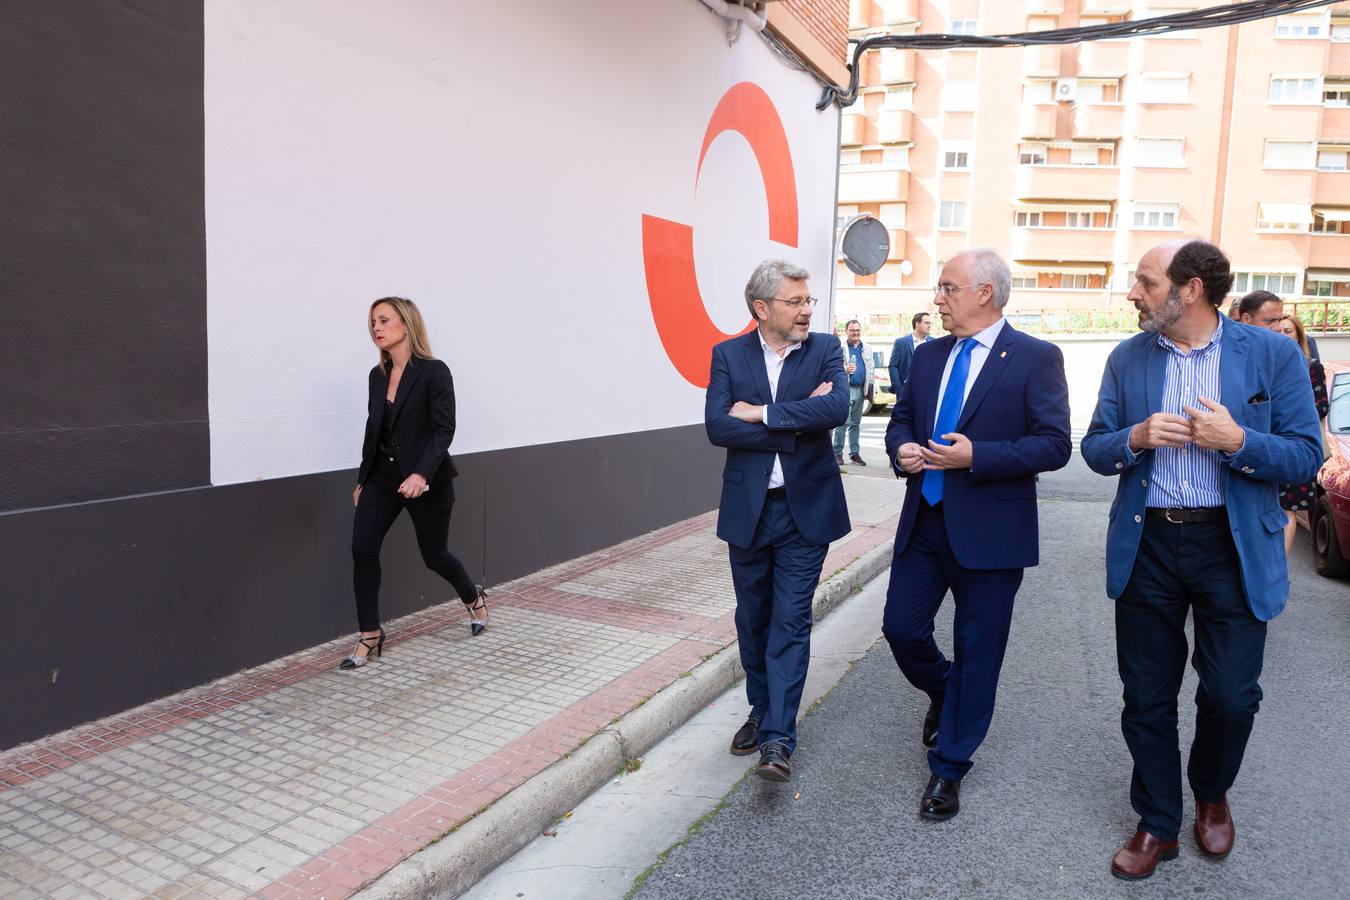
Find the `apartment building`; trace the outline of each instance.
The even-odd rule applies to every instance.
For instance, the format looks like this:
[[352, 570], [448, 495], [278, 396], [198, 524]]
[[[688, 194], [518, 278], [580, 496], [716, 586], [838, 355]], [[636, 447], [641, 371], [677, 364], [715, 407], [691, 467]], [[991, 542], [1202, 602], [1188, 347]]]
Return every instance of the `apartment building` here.
[[[843, 112], [839, 211], [840, 223], [863, 211], [879, 218], [891, 233], [891, 258], [875, 276], [856, 276], [840, 263], [837, 312], [842, 315], [893, 315], [931, 307], [933, 285], [943, 261], [965, 246], [991, 246], [1012, 262], [1014, 310], [1121, 307], [1141, 252], [1164, 239], [1198, 236], [1218, 242], [1233, 259], [1237, 293], [1262, 287], [1290, 297], [1350, 298], [1350, 2], [1230, 27], [1071, 45], [922, 51], [886, 48], [863, 57], [858, 100]], [[913, 33], [1002, 34], [1123, 21], [1218, 5], [1167, 0], [851, 0], [850, 37]]]

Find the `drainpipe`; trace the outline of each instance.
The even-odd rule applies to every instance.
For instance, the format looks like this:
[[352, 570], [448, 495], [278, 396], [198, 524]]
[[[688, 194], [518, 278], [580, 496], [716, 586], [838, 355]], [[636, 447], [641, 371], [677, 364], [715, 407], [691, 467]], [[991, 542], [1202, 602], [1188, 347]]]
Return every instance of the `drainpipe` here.
[[739, 39], [742, 25], [747, 25], [756, 32], [763, 32], [767, 22], [767, 12], [756, 12], [744, 6], [724, 0], [700, 0], [706, 7], [719, 16], [727, 20], [727, 36], [728, 46], [732, 45]]

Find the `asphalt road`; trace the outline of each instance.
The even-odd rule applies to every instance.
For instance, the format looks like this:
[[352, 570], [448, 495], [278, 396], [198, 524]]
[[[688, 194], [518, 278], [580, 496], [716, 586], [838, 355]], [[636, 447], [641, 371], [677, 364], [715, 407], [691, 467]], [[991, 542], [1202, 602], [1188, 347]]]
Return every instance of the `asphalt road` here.
[[[1042, 566], [1028, 571], [1019, 596], [993, 727], [963, 785], [961, 814], [945, 824], [920, 820], [916, 806], [929, 773], [918, 735], [926, 701], [901, 678], [883, 641], [876, 644], [802, 722], [792, 784], [778, 786], [748, 775], [726, 796], [722, 808], [644, 877], [634, 895], [641, 898], [1090, 897], [1105, 896], [1315, 898], [1350, 895], [1350, 723], [1346, 700], [1350, 686], [1350, 583], [1322, 579], [1313, 572], [1307, 531], [1301, 531], [1292, 556], [1292, 602], [1270, 628], [1262, 683], [1265, 697], [1238, 781], [1230, 795], [1239, 837], [1232, 856], [1217, 864], [1201, 856], [1189, 835], [1192, 804], [1188, 793], [1180, 859], [1163, 864], [1153, 878], [1133, 885], [1110, 877], [1108, 860], [1138, 821], [1127, 802], [1130, 760], [1119, 731], [1120, 686], [1116, 670], [1111, 602], [1104, 595], [1104, 530], [1113, 481], [1091, 474], [1076, 454], [1066, 471], [1041, 478]], [[1195, 678], [1191, 671], [1180, 695], [1183, 749], [1193, 733]], [[939, 641], [950, 648], [950, 602], [939, 617]]]

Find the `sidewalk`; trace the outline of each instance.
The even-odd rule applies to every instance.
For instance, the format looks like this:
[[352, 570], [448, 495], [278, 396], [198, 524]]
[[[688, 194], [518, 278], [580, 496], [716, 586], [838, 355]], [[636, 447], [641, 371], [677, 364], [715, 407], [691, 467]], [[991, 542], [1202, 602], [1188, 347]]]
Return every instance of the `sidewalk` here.
[[[495, 588], [490, 597], [492, 624], [482, 637], [470, 639], [462, 612], [443, 604], [390, 623], [385, 657], [354, 673], [336, 672], [336, 662], [351, 648], [349, 638], [0, 754], [0, 895], [4, 897], [347, 897], [434, 843], [442, 856], [455, 839], [441, 839], [542, 772], [573, 778], [588, 739], [656, 694], [699, 668], [734, 643], [733, 603], [725, 545], [715, 538], [712, 512]], [[848, 587], [846, 569], [891, 541], [904, 487], [875, 468], [844, 477], [854, 531], [830, 548], [821, 592]], [[698, 709], [687, 701], [665, 702], [660, 727], [668, 732]], [[484, 853], [507, 854], [536, 835], [500, 833]]]

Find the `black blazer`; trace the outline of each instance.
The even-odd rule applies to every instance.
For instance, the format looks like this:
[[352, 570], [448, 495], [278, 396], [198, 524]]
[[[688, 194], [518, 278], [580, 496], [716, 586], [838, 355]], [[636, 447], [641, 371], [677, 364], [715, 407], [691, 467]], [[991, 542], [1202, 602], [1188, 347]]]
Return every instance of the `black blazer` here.
[[[403, 478], [419, 473], [430, 483], [440, 484], [457, 476], [457, 470], [448, 452], [456, 427], [453, 380], [447, 365], [439, 359], [409, 359], [400, 381], [392, 409], [391, 443], [397, 465]], [[364, 484], [373, 470], [388, 388], [388, 375], [379, 365], [370, 372], [368, 411], [358, 483]]]

